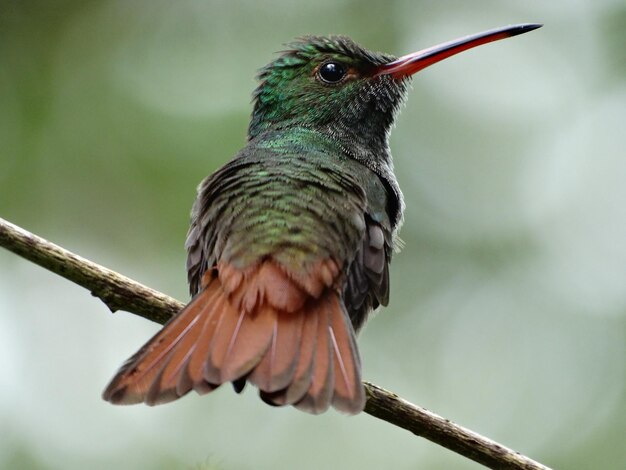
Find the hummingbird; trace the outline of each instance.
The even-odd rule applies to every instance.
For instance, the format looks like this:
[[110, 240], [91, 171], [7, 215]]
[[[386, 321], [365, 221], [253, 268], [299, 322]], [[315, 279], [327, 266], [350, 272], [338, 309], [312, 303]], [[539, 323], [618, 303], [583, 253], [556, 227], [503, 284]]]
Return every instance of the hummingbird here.
[[258, 74], [259, 84], [253, 95], [254, 104], [245, 147], [224, 166], [201, 182], [191, 214], [191, 223], [185, 245], [191, 301], [121, 367], [102, 395], [113, 404], [160, 404], [173, 401], [193, 390], [203, 395], [230, 381], [238, 394], [248, 382], [258, 388], [262, 401], [275, 406], [290, 405], [315, 415], [332, 407], [346, 415], [362, 412], [366, 400], [356, 335], [374, 309], [389, 304], [389, 263], [399, 243], [398, 232], [403, 220], [404, 200], [394, 173], [389, 143], [390, 132], [415, 72], [472, 47], [535, 30], [540, 24], [519, 24], [486, 31], [400, 57], [369, 51], [345, 36], [310, 36], [299, 39]]

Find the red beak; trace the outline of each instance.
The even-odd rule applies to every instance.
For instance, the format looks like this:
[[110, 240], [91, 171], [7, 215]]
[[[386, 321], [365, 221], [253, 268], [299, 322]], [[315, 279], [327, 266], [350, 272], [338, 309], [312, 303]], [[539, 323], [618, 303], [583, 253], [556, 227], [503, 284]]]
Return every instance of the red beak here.
[[468, 36], [448, 42], [410, 54], [404, 56], [396, 60], [378, 67], [374, 75], [390, 75], [396, 79], [409, 76], [431, 65], [456, 54], [480, 45], [525, 33], [541, 27], [541, 24], [518, 24], [494, 29]]

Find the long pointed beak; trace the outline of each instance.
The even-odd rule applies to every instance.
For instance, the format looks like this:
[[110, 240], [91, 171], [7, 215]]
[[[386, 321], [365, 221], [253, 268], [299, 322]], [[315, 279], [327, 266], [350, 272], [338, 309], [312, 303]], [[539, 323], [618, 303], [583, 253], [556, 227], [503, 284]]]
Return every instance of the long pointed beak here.
[[404, 56], [392, 62], [379, 66], [374, 75], [390, 75], [396, 79], [410, 76], [423, 69], [442, 60], [469, 49], [491, 42], [525, 33], [540, 28], [543, 24], [519, 24], [494, 29], [461, 38], [432, 47], [410, 54]]

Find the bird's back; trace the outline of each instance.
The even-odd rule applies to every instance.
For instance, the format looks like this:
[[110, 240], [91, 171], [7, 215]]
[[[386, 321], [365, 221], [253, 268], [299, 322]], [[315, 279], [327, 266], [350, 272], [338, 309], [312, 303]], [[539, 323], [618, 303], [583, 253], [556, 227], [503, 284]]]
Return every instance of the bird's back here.
[[274, 132], [253, 141], [233, 160], [202, 183], [192, 214], [192, 222], [187, 243], [189, 280], [192, 294], [197, 293], [202, 274], [219, 260], [226, 261], [241, 269], [270, 258], [292, 273], [303, 273], [321, 259], [332, 258], [342, 269], [352, 262], [364, 232], [367, 197], [363, 180], [374, 175], [364, 166], [344, 156], [337, 145], [308, 130], [291, 130], [287, 132]]

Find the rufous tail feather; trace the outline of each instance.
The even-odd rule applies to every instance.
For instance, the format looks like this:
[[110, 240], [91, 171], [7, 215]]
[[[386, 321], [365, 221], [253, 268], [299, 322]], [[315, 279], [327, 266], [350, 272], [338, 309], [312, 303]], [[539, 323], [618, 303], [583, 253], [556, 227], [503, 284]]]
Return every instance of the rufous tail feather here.
[[348, 320], [335, 284], [338, 271], [334, 262], [329, 260], [313, 268], [309, 276], [293, 276], [270, 260], [244, 271], [239, 270], [226, 263], [205, 274], [203, 288], [182, 311], [169, 322], [122, 366], [104, 392], [103, 398], [115, 404], [131, 404], [143, 402], [154, 405], [172, 401], [194, 390], [201, 394], [210, 392], [225, 382], [233, 382], [239, 392], [246, 380], [259, 388], [262, 399], [273, 405], [293, 405], [297, 408], [312, 413], [320, 413], [332, 406], [343, 412], [354, 414], [363, 410], [365, 397], [360, 375], [360, 361], [353, 330]]

